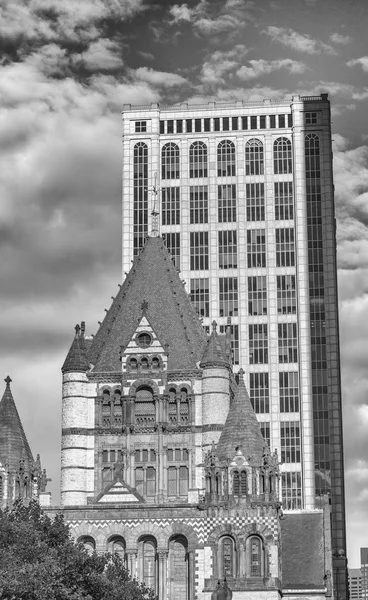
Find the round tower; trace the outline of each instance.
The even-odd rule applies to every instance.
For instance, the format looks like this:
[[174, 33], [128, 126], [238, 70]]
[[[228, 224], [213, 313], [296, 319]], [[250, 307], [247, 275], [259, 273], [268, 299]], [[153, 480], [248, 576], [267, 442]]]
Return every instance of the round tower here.
[[212, 446], [212, 442], [217, 443], [228, 414], [230, 402], [230, 382], [229, 378], [230, 368], [230, 359], [226, 356], [225, 347], [225, 338], [223, 346], [217, 331], [217, 325], [215, 321], [212, 324], [212, 332], [200, 364], [200, 366], [203, 370], [202, 375], [202, 410], [203, 444], [204, 448]]
[[61, 473], [61, 506], [87, 504], [87, 497], [94, 495], [94, 438], [93, 434], [94, 424], [94, 399], [89, 389], [91, 385], [86, 374], [90, 367], [87, 360], [84, 336], [84, 326], [82, 322], [82, 328], [77, 324], [75, 336], [62, 369], [63, 376], [62, 415]]

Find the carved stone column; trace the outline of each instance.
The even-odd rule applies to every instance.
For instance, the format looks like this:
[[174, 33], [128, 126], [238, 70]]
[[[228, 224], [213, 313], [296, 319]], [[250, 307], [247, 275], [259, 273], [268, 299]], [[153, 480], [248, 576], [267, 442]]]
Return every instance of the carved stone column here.
[[130, 550], [128, 551], [127, 552], [127, 567], [130, 573], [132, 578], [137, 578], [137, 550]]
[[195, 570], [195, 554], [194, 550], [190, 550], [189, 552], [188, 550], [188, 571], [189, 569], [188, 578], [188, 591], [187, 600], [194, 600], [195, 596], [195, 576], [194, 578]]
[[158, 550], [159, 570], [159, 579], [158, 600], [167, 600], [167, 580], [168, 572], [167, 574], [168, 556], [168, 550]]

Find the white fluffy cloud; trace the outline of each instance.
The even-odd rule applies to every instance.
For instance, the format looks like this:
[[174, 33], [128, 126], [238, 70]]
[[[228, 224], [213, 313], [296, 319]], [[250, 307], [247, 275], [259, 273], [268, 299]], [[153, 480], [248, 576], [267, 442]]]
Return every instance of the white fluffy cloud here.
[[141, 67], [133, 71], [135, 79], [146, 82], [153, 85], [161, 87], [168, 88], [180, 85], [187, 85], [188, 81], [183, 77], [177, 74], [166, 72], [158, 71], [151, 68], [145, 67]]
[[290, 59], [282, 59], [270, 61], [262, 59], [256, 60], [248, 60], [249, 66], [245, 65], [239, 68], [236, 74], [241, 80], [245, 81], [257, 78], [265, 74], [267, 74], [283, 68], [287, 69], [291, 73], [303, 73], [306, 69], [306, 65], [303, 63], [298, 61], [294, 61]]
[[342, 35], [338, 33], [334, 33], [329, 36], [329, 40], [333, 43], [339, 44], [346, 45], [352, 42], [352, 38], [348, 35]]
[[202, 67], [199, 77], [200, 81], [204, 84], [216, 85], [218, 84], [225, 83], [225, 76], [238, 67], [244, 57], [248, 53], [248, 49], [242, 44], [238, 44], [230, 50], [226, 51], [217, 50], [207, 57]]
[[104, 38], [91, 43], [86, 51], [85, 51], [79, 55], [80, 60], [81, 60], [86, 68], [91, 71], [102, 70], [111, 70], [119, 68], [123, 65], [123, 59], [121, 55], [121, 45], [111, 40]]
[[336, 54], [336, 50], [330, 45], [326, 44], [319, 40], [313, 38], [307, 34], [302, 34], [289, 28], [282, 28], [274, 26], [269, 26], [260, 32], [263, 33], [271, 37], [271, 39], [291, 48], [297, 51], [309, 54], [319, 54], [323, 53], [332, 55]]
[[347, 62], [347, 66], [351, 67], [352, 66], [360, 65], [363, 70], [363, 71], [368, 72], [368, 56], [364, 56], [356, 59], [353, 59]]

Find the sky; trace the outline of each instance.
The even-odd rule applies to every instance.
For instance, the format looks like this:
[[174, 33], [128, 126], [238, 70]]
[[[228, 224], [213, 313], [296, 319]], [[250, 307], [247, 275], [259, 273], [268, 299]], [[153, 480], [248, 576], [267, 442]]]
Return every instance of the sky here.
[[0, 375], [11, 375], [13, 393], [33, 454], [39, 453], [52, 481], [53, 504], [59, 501], [61, 410], [61, 367], [73, 337], [75, 324], [85, 319], [88, 334], [94, 334], [121, 282], [121, 111], [124, 103], [139, 104], [237, 100], [280, 99], [296, 94], [310, 95], [328, 92], [332, 105], [342, 371], [349, 567], [359, 567], [359, 547], [368, 545], [368, 118], [368, 51], [367, 47], [368, 3], [364, 0], [194, 0], [183, 4], [165, 0], [1, 0], [0, 15]]

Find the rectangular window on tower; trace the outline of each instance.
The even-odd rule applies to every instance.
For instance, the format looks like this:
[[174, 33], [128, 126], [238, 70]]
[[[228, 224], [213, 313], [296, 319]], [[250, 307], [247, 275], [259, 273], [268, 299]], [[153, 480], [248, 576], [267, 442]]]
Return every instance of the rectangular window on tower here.
[[209, 267], [209, 258], [208, 235], [208, 231], [203, 232], [190, 232], [190, 270], [207, 270]]
[[168, 187], [162, 189], [162, 200], [161, 207], [162, 221], [162, 225], [173, 225], [180, 224], [180, 187]]
[[281, 276], [277, 276], [277, 300], [278, 314], [296, 314], [296, 280], [295, 275], [283, 275]]
[[276, 229], [276, 267], [284, 267], [295, 266], [294, 236], [294, 228]]
[[190, 224], [208, 223], [208, 190], [207, 186], [190, 186]]
[[288, 463], [299, 463], [301, 458], [300, 449], [300, 425], [299, 421], [291, 421], [289, 422], [281, 422], [280, 426], [281, 442], [281, 462]]
[[218, 219], [219, 223], [236, 222], [236, 184], [232, 184], [228, 185], [218, 185]]
[[237, 232], [234, 230], [218, 231], [219, 253], [219, 268], [226, 269], [233, 268], [237, 268]]
[[290, 220], [294, 218], [293, 186], [293, 182], [276, 182], [274, 185], [275, 209], [275, 220]]
[[285, 472], [281, 474], [282, 478], [282, 507], [287, 510], [293, 510], [302, 508], [302, 500], [301, 477], [301, 473], [298, 471], [294, 471], [290, 472]]
[[268, 364], [268, 329], [267, 324], [250, 324], [249, 327], [249, 364]]
[[195, 278], [190, 280], [190, 298], [194, 306], [196, 311], [200, 317], [209, 317], [209, 278]]
[[248, 268], [257, 267], [266, 267], [266, 242], [265, 229], [253, 229], [247, 231], [247, 264]]
[[255, 276], [253, 277], [248, 277], [248, 314], [254, 316], [267, 315], [267, 293], [266, 276]]
[[171, 256], [173, 262], [177, 269], [181, 268], [180, 267], [180, 233], [166, 233], [162, 235], [162, 237], [167, 249]]
[[280, 372], [279, 375], [279, 385], [280, 407], [280, 412], [284, 413], [289, 412], [299, 412], [299, 395], [298, 372]]
[[278, 335], [279, 357], [279, 363], [294, 363], [298, 362], [298, 355], [297, 332], [297, 323], [278, 323]]
[[251, 184], [246, 184], [246, 213], [248, 221], [264, 221], [265, 217], [265, 206], [264, 187], [264, 183], [253, 183]]
[[262, 373], [250, 373], [250, 397], [251, 401], [254, 411], [258, 414], [269, 413], [269, 376], [267, 372]]
[[238, 316], [238, 283], [236, 277], [228, 278], [219, 278], [219, 317]]

